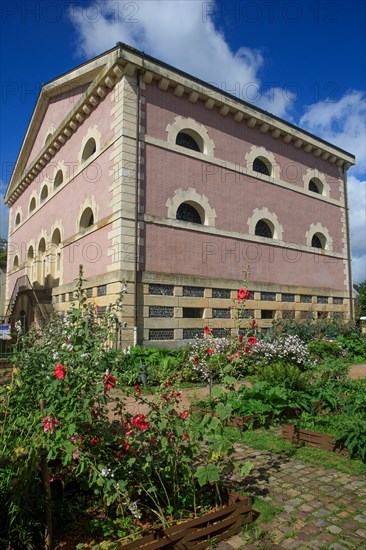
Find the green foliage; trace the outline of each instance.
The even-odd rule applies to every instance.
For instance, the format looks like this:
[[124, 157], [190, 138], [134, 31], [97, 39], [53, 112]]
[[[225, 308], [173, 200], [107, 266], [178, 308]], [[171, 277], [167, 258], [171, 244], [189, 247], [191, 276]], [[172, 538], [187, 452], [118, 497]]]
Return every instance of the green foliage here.
[[341, 357], [343, 349], [339, 342], [322, 340], [316, 340], [308, 343], [307, 348], [310, 355], [312, 359], [319, 360], [323, 360], [329, 357]]
[[[216, 483], [234, 470], [233, 444], [225, 435], [222, 420], [208, 415], [197, 425], [187, 411], [182, 411], [179, 375], [168, 377], [153, 400], [143, 397], [137, 384], [134, 390], [137, 408], [132, 412], [127, 408], [125, 394], [116, 390], [110, 398], [110, 390], [119, 388], [120, 356], [114, 348], [115, 321], [121, 314], [123, 295], [116, 303], [109, 306], [105, 317], [98, 319], [92, 305], [88, 305], [82, 291], [82, 280], [80, 276], [77, 291], [77, 300], [64, 319], [54, 318], [41, 335], [34, 330], [19, 341], [18, 350], [12, 358], [13, 375], [9, 385], [0, 385], [0, 504], [2, 512], [0, 522], [0, 546], [33, 549], [42, 547], [44, 510], [46, 505], [39, 474], [41, 455], [46, 454], [52, 479], [62, 481], [66, 488], [72, 484], [91, 495], [101, 503], [108, 519], [103, 526], [94, 521], [94, 529], [119, 535], [127, 527], [119, 518], [158, 518], [165, 526], [172, 514], [190, 509], [196, 514], [204, 502], [210, 506], [221, 501]], [[175, 356], [161, 350], [139, 350], [132, 352], [139, 363], [143, 359], [160, 368], [158, 379], [175, 367]]]
[[357, 413], [350, 416], [346, 415], [342, 418], [342, 422], [339, 422], [337, 427], [334, 432], [335, 439], [343, 441], [343, 443], [350, 453], [352, 457], [360, 458], [366, 463], [366, 419], [365, 408], [362, 413]]
[[307, 379], [305, 375], [301, 373], [300, 368], [294, 364], [282, 362], [277, 362], [263, 367], [256, 372], [259, 379], [265, 381], [271, 385], [276, 386], [283, 386], [283, 387], [295, 390], [301, 390], [307, 387]]
[[324, 340], [335, 339], [341, 335], [348, 337], [357, 332], [359, 332], [359, 328], [352, 322], [345, 322], [335, 319], [327, 319], [309, 322], [309, 321], [304, 322], [296, 320], [277, 320], [273, 322], [271, 330], [267, 333], [267, 339], [274, 340], [280, 336], [289, 335], [297, 335], [303, 342], [307, 343], [314, 340]]
[[356, 320], [360, 318], [362, 316], [366, 316], [366, 279], [365, 281], [359, 284], [353, 284], [354, 288], [358, 293], [358, 295], [355, 301], [355, 314]]
[[365, 359], [366, 355], [366, 338], [364, 334], [360, 334], [357, 330], [355, 332], [347, 336], [341, 335], [337, 336], [337, 340], [347, 353], [348, 357], [354, 360], [361, 360]]

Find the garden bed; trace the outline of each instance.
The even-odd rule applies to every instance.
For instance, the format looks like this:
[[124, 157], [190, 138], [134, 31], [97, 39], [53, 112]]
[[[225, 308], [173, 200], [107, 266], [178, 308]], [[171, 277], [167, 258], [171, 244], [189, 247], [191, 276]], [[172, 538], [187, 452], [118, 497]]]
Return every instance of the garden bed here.
[[229, 493], [227, 505], [216, 511], [210, 512], [199, 518], [186, 521], [168, 528], [159, 530], [136, 541], [123, 545], [119, 545], [118, 550], [152, 550], [164, 548], [169, 549], [183, 550], [190, 549], [198, 550], [207, 548], [207, 541], [214, 539], [218, 542], [226, 539], [240, 532], [241, 528], [252, 521], [252, 502], [250, 498], [236, 493]]
[[334, 440], [332, 436], [330, 435], [318, 432], [314, 432], [296, 427], [295, 425], [289, 424], [284, 424], [282, 427], [282, 437], [294, 444], [303, 444], [309, 446], [343, 454], [349, 457], [349, 452], [344, 447], [342, 442]]
[[[243, 417], [234, 415], [230, 419], [222, 421], [226, 426], [235, 427], [239, 427], [243, 429], [248, 429], [250, 425], [254, 427], [255, 422], [257, 419], [255, 415], [250, 415]], [[210, 409], [203, 408], [195, 405], [191, 405], [190, 410], [193, 412], [198, 412], [202, 414], [209, 414], [214, 417], [219, 417], [216, 413]]]

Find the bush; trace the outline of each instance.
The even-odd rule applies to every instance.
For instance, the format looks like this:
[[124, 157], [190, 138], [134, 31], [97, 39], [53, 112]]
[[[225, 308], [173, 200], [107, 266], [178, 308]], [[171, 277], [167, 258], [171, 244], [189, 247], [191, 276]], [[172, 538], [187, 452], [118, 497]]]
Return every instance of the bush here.
[[264, 341], [260, 341], [255, 344], [252, 349], [252, 353], [255, 358], [256, 365], [260, 367], [282, 360], [286, 363], [295, 365], [304, 368], [309, 359], [307, 348], [303, 341], [296, 335], [286, 335], [272, 342]]
[[281, 386], [288, 389], [297, 390], [305, 390], [308, 384], [307, 379], [298, 366], [291, 363], [275, 362], [275, 363], [262, 367], [257, 370], [257, 375], [259, 379], [264, 381], [273, 386]]
[[268, 333], [267, 338], [272, 340], [288, 335], [297, 335], [303, 342], [307, 343], [314, 340], [331, 339], [335, 339], [339, 336], [350, 337], [355, 334], [361, 335], [360, 327], [356, 326], [354, 322], [345, 322], [335, 319], [328, 319], [308, 322], [293, 320], [282, 320], [274, 321], [271, 329]]
[[339, 342], [322, 340], [323, 341], [313, 341], [308, 343], [307, 349], [311, 357], [317, 361], [325, 359], [330, 356], [338, 358], [342, 356], [343, 349]]

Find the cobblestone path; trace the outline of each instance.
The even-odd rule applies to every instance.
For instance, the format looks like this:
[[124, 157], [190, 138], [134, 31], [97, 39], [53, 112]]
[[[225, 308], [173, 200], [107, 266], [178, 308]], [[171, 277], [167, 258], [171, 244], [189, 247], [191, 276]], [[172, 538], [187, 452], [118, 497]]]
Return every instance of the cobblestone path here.
[[255, 450], [237, 445], [237, 459], [240, 463], [249, 460], [256, 466], [251, 475], [241, 487], [250, 494], [259, 496], [275, 506], [279, 506], [279, 510], [267, 525], [261, 525], [262, 537], [254, 543], [246, 544], [240, 536], [233, 537], [226, 542], [218, 545], [216, 550], [228, 550], [234, 548], [242, 550], [269, 549], [284, 549], [359, 550], [366, 550], [366, 478], [347, 475], [336, 470], [317, 466], [313, 466], [301, 461], [291, 459], [284, 455]]

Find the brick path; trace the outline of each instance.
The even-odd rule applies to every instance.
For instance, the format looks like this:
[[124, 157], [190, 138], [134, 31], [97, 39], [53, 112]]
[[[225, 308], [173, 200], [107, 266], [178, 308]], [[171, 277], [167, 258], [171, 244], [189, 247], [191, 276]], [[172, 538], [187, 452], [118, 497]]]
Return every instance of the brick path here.
[[298, 460], [291, 459], [284, 455], [275, 454], [267, 451], [260, 451], [237, 445], [237, 461], [242, 462], [249, 460], [254, 463], [255, 469], [245, 483], [240, 485], [250, 494], [259, 496], [280, 509], [266, 526], [261, 523], [262, 539], [246, 545], [241, 537], [237, 536], [217, 546], [217, 550], [229, 550], [236, 548], [241, 550], [270, 549], [282, 549], [361, 550], [366, 550], [366, 478], [351, 476], [332, 469], [319, 466], [313, 466]]

